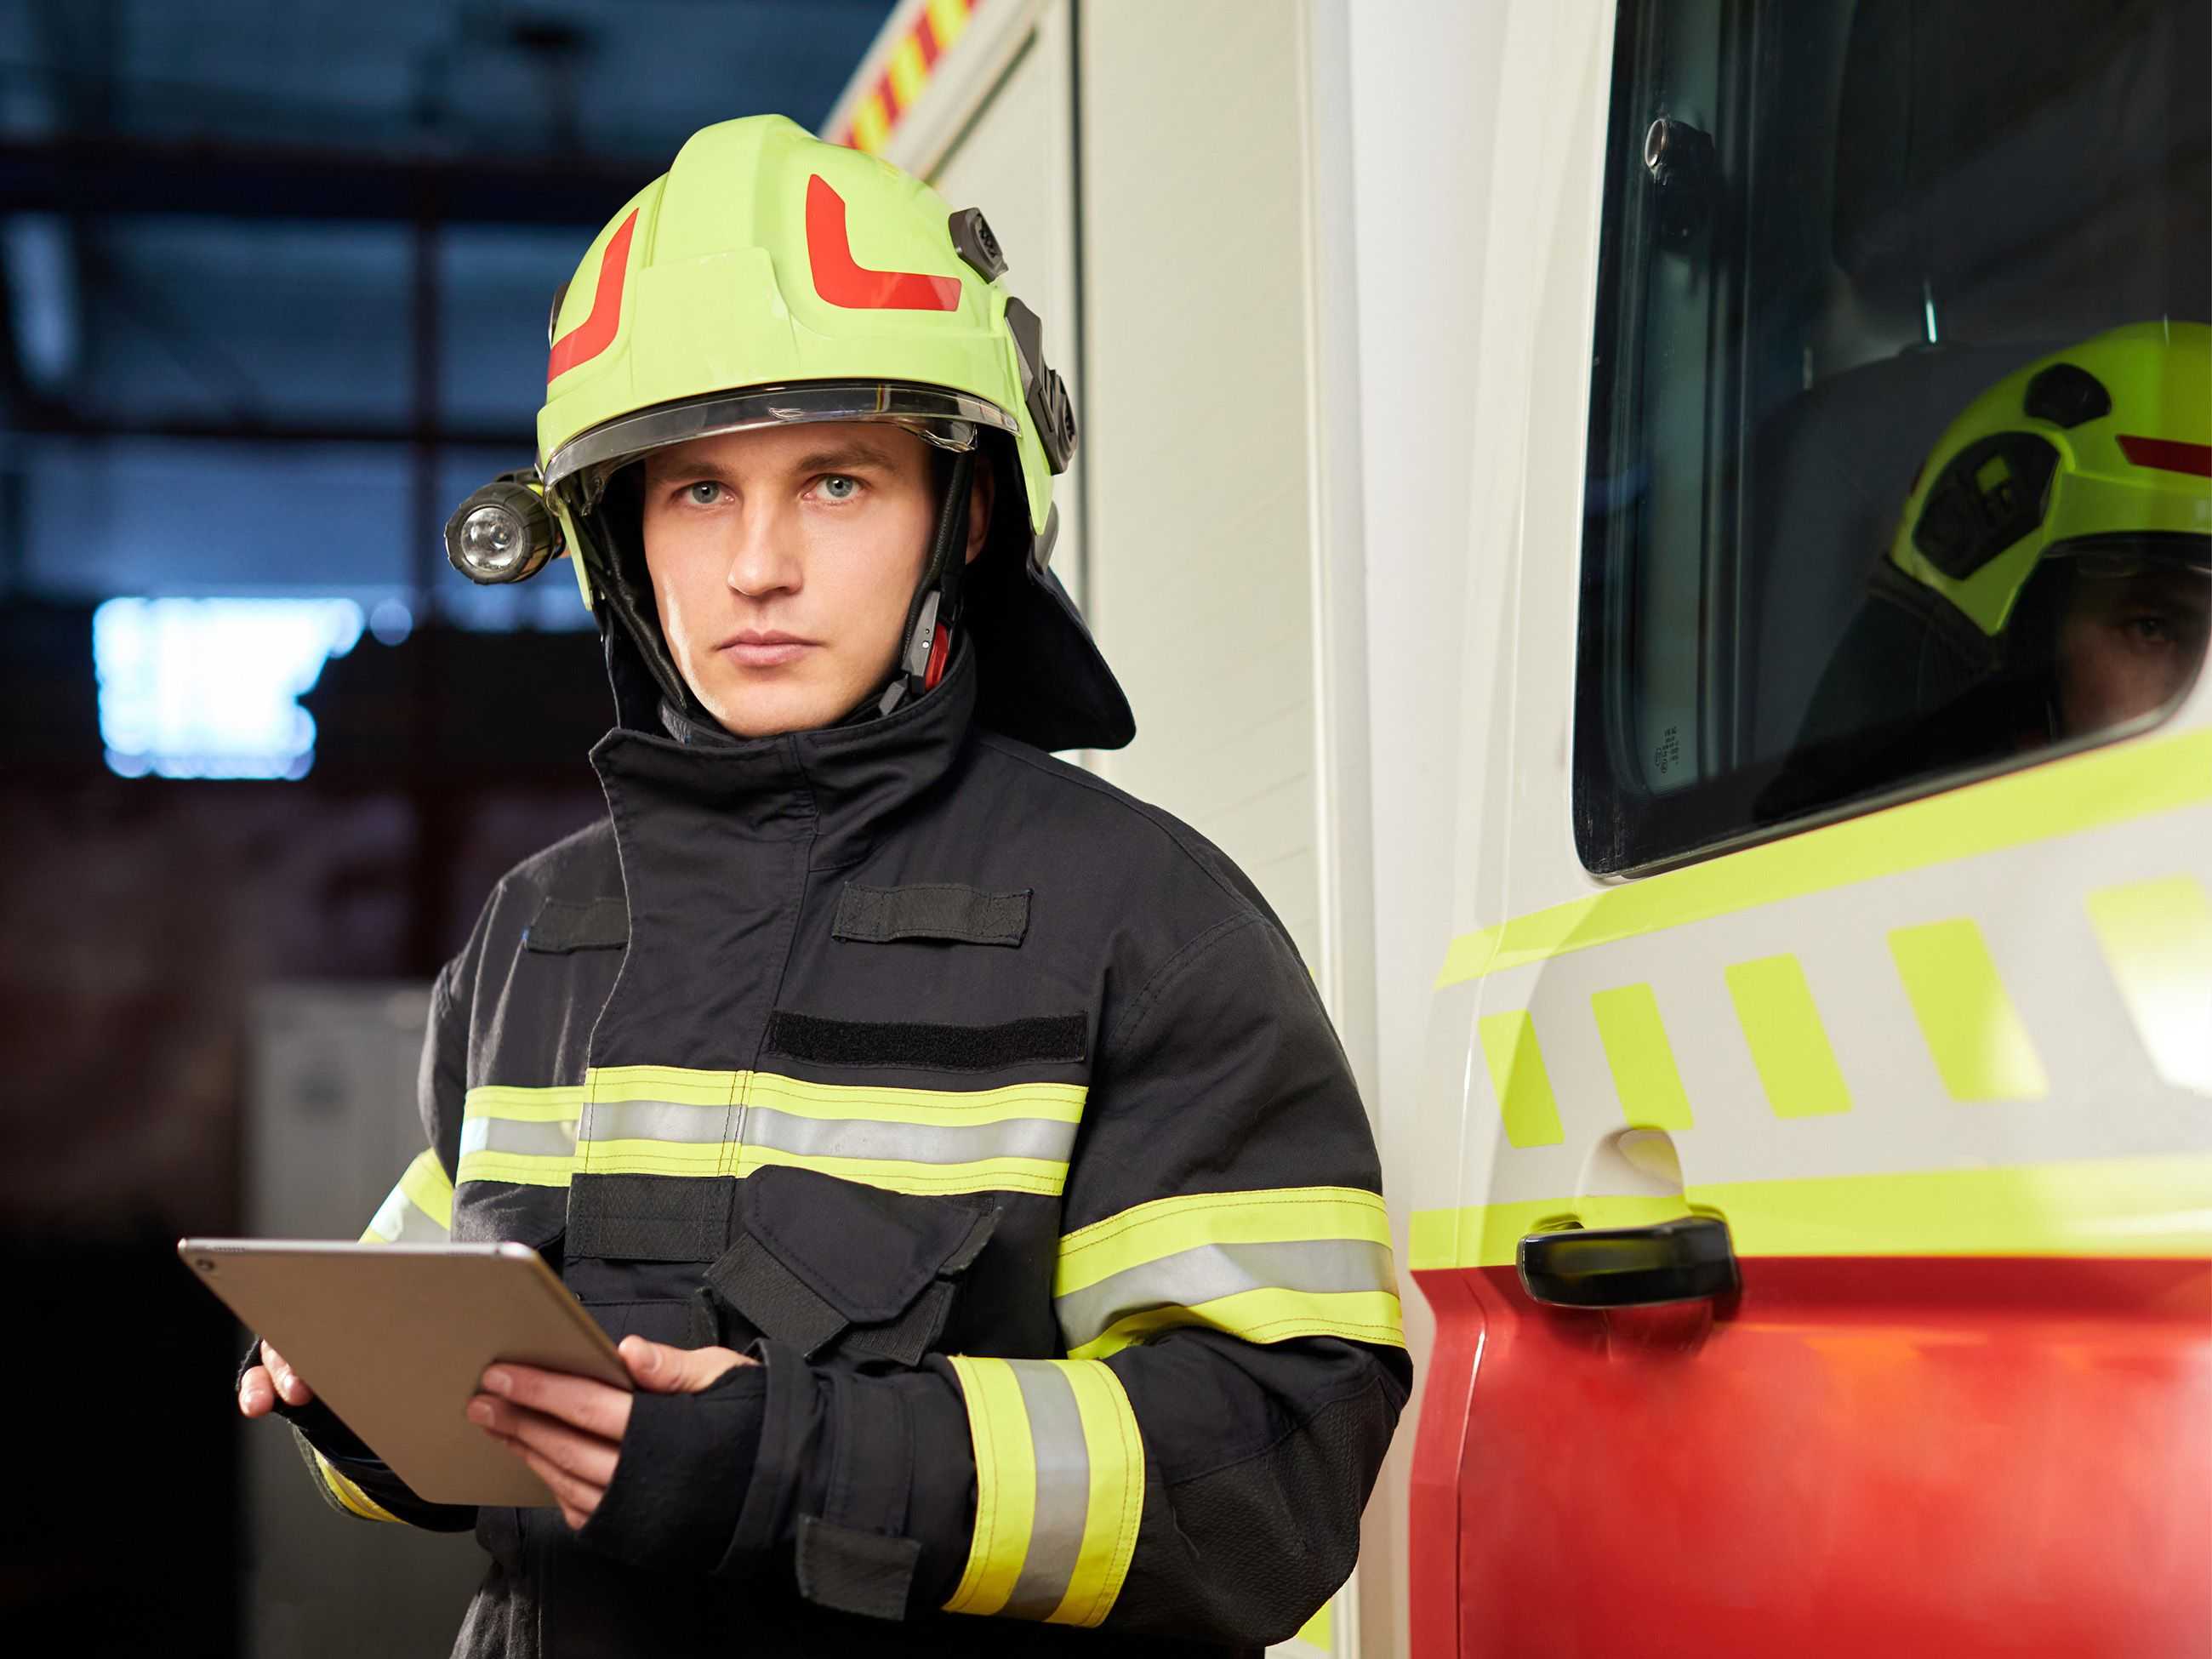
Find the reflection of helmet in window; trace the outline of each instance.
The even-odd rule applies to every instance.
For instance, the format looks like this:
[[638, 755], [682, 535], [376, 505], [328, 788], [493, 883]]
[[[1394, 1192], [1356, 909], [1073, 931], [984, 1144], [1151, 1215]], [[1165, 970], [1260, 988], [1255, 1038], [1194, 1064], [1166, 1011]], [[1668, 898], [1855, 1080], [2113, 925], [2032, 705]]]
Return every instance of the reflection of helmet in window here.
[[2212, 328], [2200, 323], [2148, 322], [2117, 328], [2016, 372], [1978, 397], [1946, 430], [1917, 477], [1888, 558], [1896, 570], [1939, 599], [1993, 641], [2013, 624], [2024, 592], [2045, 560], [2172, 563], [2201, 570], [2212, 562]]

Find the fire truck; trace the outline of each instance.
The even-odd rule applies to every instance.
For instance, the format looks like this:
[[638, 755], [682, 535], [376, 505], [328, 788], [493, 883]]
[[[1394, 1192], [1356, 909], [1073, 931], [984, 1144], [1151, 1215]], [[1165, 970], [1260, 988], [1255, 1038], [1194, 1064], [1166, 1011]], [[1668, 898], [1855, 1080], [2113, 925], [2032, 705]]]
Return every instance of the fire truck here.
[[1262, 884], [1311, 965], [1376, 1115], [1419, 1389], [1370, 1510], [1360, 1571], [1291, 1648], [1352, 1656], [2212, 1654], [2212, 678], [2200, 675], [2212, 578], [2212, 27], [2202, 0], [903, 0], [830, 117], [830, 131], [984, 208], [1077, 395], [1085, 447], [1065, 486], [1060, 564], [1133, 697], [1139, 738], [1097, 769], [1195, 823]]

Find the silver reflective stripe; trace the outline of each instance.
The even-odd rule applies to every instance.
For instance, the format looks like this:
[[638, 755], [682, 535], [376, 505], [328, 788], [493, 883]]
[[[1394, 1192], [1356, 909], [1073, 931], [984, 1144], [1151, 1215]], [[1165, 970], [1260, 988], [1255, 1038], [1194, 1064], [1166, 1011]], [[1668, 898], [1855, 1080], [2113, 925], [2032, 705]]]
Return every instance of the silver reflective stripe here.
[[577, 1136], [574, 1123], [564, 1121], [535, 1121], [478, 1116], [464, 1118], [459, 1147], [463, 1157], [475, 1151], [542, 1156], [573, 1157]]
[[[900, 1160], [939, 1164], [959, 1164], [1000, 1157], [1020, 1157], [1065, 1163], [1073, 1146], [1077, 1125], [1052, 1120], [1017, 1118], [987, 1124], [935, 1126], [858, 1118], [812, 1118], [755, 1104], [744, 1109], [743, 1143], [798, 1155]], [[682, 1144], [714, 1144], [737, 1140], [732, 1108], [651, 1101], [588, 1103], [584, 1109], [577, 1137], [583, 1144], [631, 1139]]]
[[370, 1224], [369, 1232], [386, 1243], [444, 1243], [449, 1242], [449, 1231], [411, 1201], [401, 1188], [394, 1187]]
[[1004, 1612], [1011, 1616], [1042, 1620], [1054, 1613], [1068, 1593], [1079, 1559], [1091, 1496], [1090, 1462], [1083, 1425], [1072, 1386], [1060, 1367], [1050, 1361], [1008, 1361], [1019, 1385], [1028, 1417], [1036, 1469], [1035, 1507], [1027, 1554]]
[[744, 1134], [746, 1144], [800, 1155], [899, 1160], [936, 1164], [962, 1164], [996, 1158], [1022, 1158], [1066, 1163], [1072, 1150], [1078, 1125], [1049, 1120], [1018, 1118], [984, 1124], [941, 1127], [863, 1119], [819, 1119], [799, 1116], [756, 1105], [746, 1109]]
[[577, 1132], [580, 1142], [639, 1139], [684, 1144], [717, 1144], [731, 1139], [736, 1109], [726, 1103], [704, 1105], [647, 1100], [587, 1103]]
[[1073, 1349], [1095, 1339], [1124, 1316], [1162, 1306], [1189, 1307], [1240, 1292], [1270, 1288], [1310, 1292], [1395, 1291], [1392, 1252], [1388, 1245], [1367, 1240], [1305, 1240], [1200, 1246], [1133, 1267], [1089, 1286], [1055, 1297], [1054, 1307], [1068, 1348]]

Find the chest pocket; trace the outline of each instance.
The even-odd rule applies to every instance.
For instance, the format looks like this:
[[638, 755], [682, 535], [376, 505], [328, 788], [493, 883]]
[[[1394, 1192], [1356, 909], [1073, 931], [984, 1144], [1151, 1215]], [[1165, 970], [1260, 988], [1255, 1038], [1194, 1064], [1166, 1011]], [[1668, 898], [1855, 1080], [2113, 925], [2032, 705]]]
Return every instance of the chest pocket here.
[[998, 1225], [998, 1210], [986, 1199], [896, 1194], [793, 1167], [769, 1166], [738, 1182], [735, 1243], [704, 1275], [714, 1294], [764, 1336], [798, 1347], [810, 1358], [826, 1357], [916, 1366], [942, 1336], [964, 1277]]

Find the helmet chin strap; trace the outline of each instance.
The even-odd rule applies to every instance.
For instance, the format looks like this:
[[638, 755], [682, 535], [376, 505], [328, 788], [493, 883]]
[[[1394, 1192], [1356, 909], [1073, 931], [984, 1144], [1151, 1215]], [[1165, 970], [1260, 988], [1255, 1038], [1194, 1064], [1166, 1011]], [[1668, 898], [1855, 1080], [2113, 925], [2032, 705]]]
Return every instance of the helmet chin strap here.
[[888, 683], [859, 705], [847, 723], [886, 715], [936, 686], [946, 671], [960, 612], [975, 459], [973, 448], [953, 452], [928, 560], [910, 603], [901, 636], [900, 654]]

